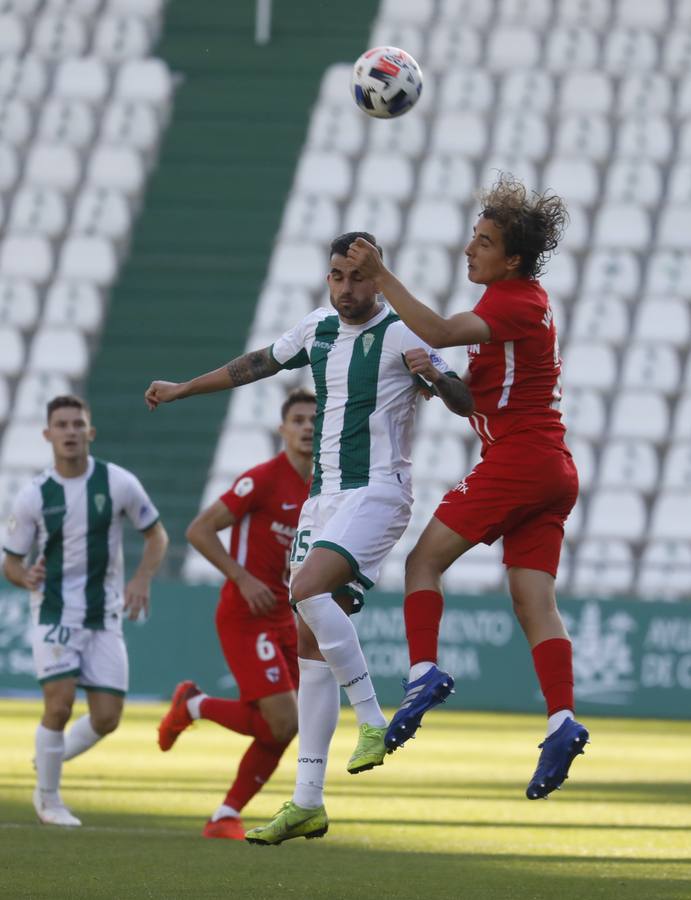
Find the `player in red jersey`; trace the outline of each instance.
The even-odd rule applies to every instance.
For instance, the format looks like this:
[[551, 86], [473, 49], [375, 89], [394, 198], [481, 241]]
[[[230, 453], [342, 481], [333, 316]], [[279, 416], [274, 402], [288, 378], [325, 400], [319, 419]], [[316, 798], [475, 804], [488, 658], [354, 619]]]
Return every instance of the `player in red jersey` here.
[[568, 217], [562, 200], [554, 195], [529, 194], [523, 184], [504, 174], [492, 188], [480, 195], [481, 212], [466, 251], [469, 281], [487, 286], [475, 309], [445, 319], [414, 298], [384, 265], [377, 253], [361, 238], [352, 244], [348, 254], [365, 276], [372, 279], [405, 323], [424, 340], [437, 347], [467, 345], [470, 365], [464, 377], [476, 406], [470, 420], [482, 443], [482, 461], [444, 498], [406, 561], [406, 592], [404, 611], [411, 666], [405, 697], [386, 732], [386, 746], [394, 750], [414, 734], [425, 711], [437, 705], [440, 670], [436, 667], [438, 635], [443, 606], [441, 575], [455, 560], [480, 541], [489, 544], [503, 536], [505, 564], [515, 613], [531, 647], [536, 672], [547, 705], [548, 727], [538, 765], [525, 793], [531, 799], [546, 796], [564, 781], [572, 761], [588, 740], [588, 732], [574, 718], [572, 647], [556, 604], [555, 582], [566, 519], [576, 500], [579, 485], [576, 469], [564, 439], [565, 430], [559, 413], [561, 364], [556, 329], [548, 297], [537, 279], [550, 253], [556, 248]]
[[[286, 449], [272, 459], [243, 473], [223, 496], [198, 515], [186, 531], [189, 542], [226, 576], [216, 615], [217, 632], [227, 662], [239, 686], [240, 697], [236, 700], [208, 697], [190, 680], [177, 685], [169, 711], [159, 724], [159, 747], [169, 751], [181, 732], [197, 718], [209, 719], [231, 730], [254, 738], [239, 765], [236, 778], [224, 800], [203, 828], [204, 837], [245, 839], [240, 812], [271, 776], [297, 730], [297, 692], [298, 682], [297, 637], [294, 615], [288, 600], [289, 556], [301, 508], [307, 498], [312, 470], [312, 441], [316, 402], [311, 391], [294, 390], [282, 405], [280, 430]], [[221, 543], [217, 533], [232, 525], [229, 554]]]

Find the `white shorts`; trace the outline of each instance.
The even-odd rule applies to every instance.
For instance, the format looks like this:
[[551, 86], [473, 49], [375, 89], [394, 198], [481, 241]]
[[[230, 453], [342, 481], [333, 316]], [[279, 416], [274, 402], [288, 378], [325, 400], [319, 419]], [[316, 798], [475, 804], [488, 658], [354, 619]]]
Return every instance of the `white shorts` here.
[[129, 679], [129, 667], [126, 647], [123, 636], [118, 632], [54, 625], [35, 625], [32, 630], [32, 646], [34, 663], [39, 683], [70, 677], [77, 678], [79, 686], [92, 690], [101, 690], [122, 695], [127, 692]]
[[361, 602], [364, 588], [369, 589], [377, 582], [383, 561], [404, 532], [411, 517], [412, 497], [408, 491], [395, 484], [377, 482], [362, 487], [331, 494], [321, 494], [309, 499], [303, 504], [291, 554], [291, 576], [295, 574], [312, 547], [323, 547], [339, 553], [350, 563], [355, 578], [347, 585], [348, 593]]

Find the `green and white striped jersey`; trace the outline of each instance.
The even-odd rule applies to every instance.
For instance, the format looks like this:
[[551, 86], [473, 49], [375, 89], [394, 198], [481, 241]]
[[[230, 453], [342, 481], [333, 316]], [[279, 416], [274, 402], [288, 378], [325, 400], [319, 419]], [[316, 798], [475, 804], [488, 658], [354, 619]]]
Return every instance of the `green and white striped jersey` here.
[[100, 461], [89, 456], [86, 474], [75, 478], [63, 478], [51, 467], [36, 477], [17, 494], [8, 527], [4, 548], [7, 553], [25, 557], [37, 541], [39, 556], [45, 559], [46, 579], [42, 589], [31, 594], [32, 617], [35, 624], [56, 624], [100, 630], [121, 630], [124, 598], [124, 567], [122, 545], [123, 519], [126, 515], [136, 529], [145, 531], [157, 522], [159, 515], [140, 482], [132, 473], [112, 463]]
[[361, 487], [373, 481], [394, 481], [410, 489], [410, 458], [418, 382], [406, 367], [403, 355], [407, 350], [422, 347], [432, 354], [433, 363], [443, 372], [448, 372], [447, 364], [400, 320], [386, 304], [376, 316], [360, 326], [345, 324], [334, 311], [324, 308], [316, 309], [271, 346], [273, 358], [284, 368], [292, 369], [310, 365], [314, 379], [317, 401], [313, 448], [314, 468], [311, 496]]

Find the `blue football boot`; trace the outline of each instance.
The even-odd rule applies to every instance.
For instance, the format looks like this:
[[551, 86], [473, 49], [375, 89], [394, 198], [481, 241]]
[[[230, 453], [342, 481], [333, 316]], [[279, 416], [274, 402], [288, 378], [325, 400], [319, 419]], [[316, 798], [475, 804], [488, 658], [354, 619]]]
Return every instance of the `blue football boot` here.
[[412, 682], [403, 682], [405, 694], [402, 702], [392, 719], [385, 734], [384, 743], [390, 753], [401, 746], [409, 739], [413, 737], [421, 722], [422, 716], [431, 709], [444, 702], [449, 695], [454, 692], [454, 679], [436, 666], [432, 666], [424, 675]]
[[584, 753], [585, 744], [589, 742], [589, 733], [585, 727], [573, 719], [567, 718], [558, 729], [540, 744], [541, 752], [535, 772], [526, 790], [528, 800], [546, 798], [550, 793], [561, 786], [568, 776], [569, 769], [576, 756]]

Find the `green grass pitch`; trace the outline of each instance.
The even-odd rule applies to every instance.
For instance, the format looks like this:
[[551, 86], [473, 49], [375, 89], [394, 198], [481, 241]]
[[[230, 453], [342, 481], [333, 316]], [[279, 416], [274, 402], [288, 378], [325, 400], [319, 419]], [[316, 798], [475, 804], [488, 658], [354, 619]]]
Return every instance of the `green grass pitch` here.
[[[207, 898], [335, 900], [388, 900], [466, 898], [473, 900], [691, 899], [691, 723], [598, 719], [588, 721], [593, 743], [575, 763], [565, 788], [547, 801], [526, 801], [523, 791], [535, 763], [544, 721], [534, 716], [432, 712], [417, 740], [386, 759], [384, 767], [353, 777], [344, 770], [356, 736], [353, 715], [344, 710], [330, 759], [327, 807], [332, 824], [324, 840], [295, 840], [273, 849], [238, 842], [202, 839], [199, 832], [207, 816], [221, 800], [246, 740], [205, 722], [186, 732], [169, 754], [159, 753], [154, 735], [163, 705], [129, 705], [121, 729], [87, 754], [65, 765], [62, 795], [84, 824], [81, 829], [66, 830], [37, 825], [31, 805], [33, 732], [40, 713], [38, 702], [0, 700], [3, 766], [0, 778], [0, 898], [158, 898]], [[296, 744], [292, 745], [274, 778], [246, 809], [246, 827], [266, 821], [291, 794]]]

